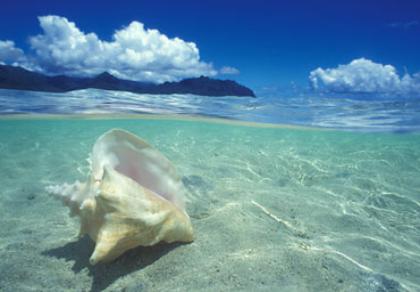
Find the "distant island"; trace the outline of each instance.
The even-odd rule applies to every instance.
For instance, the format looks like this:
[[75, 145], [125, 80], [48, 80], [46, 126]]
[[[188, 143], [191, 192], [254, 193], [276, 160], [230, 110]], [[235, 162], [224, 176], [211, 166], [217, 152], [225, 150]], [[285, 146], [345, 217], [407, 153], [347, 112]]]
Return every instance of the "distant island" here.
[[166, 82], [159, 84], [144, 82], [140, 82], [120, 79], [107, 72], [89, 78], [73, 77], [62, 75], [54, 76], [50, 76], [27, 70], [21, 67], [6, 65], [0, 65], [0, 88], [7, 89], [29, 90], [51, 92], [63, 92], [91, 88], [108, 90], [125, 91], [136, 93], [159, 94], [192, 94], [208, 96], [246, 96], [255, 97], [254, 92], [250, 89], [231, 80], [224, 80], [214, 79], [202, 76], [198, 78], [191, 78], [182, 80], [178, 82]]

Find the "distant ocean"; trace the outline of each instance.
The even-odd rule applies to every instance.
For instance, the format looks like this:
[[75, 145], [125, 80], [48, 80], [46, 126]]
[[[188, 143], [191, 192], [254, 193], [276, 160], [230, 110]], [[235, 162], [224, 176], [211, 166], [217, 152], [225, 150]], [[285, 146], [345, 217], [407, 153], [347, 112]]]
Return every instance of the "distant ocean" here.
[[156, 95], [91, 89], [62, 93], [37, 92], [0, 89], [0, 114], [85, 114], [140, 113], [200, 115], [255, 122], [342, 129], [349, 130], [384, 131], [395, 131], [399, 132], [420, 130], [420, 98], [404, 97], [395, 97], [377, 98], [373, 96], [362, 98], [356, 95], [354, 97], [344, 96], [326, 97], [307, 94], [300, 97], [260, 97], [256, 98], [246, 97], [214, 97], [191, 95]]
[[[148, 95], [96, 90], [85, 90], [58, 94], [54, 93], [0, 90], [0, 291], [370, 291], [420, 291], [420, 99], [406, 98], [370, 99], [308, 96], [281, 98], [208, 97], [189, 95]], [[146, 140], [164, 154], [176, 167], [187, 190], [186, 209], [191, 218], [195, 234], [194, 243], [162, 245], [132, 249], [112, 263], [90, 266], [89, 260], [94, 244], [88, 237], [76, 238], [79, 226], [77, 219], [69, 217], [67, 208], [46, 193], [45, 187], [85, 180], [89, 172], [88, 159], [95, 141], [101, 134], [113, 128], [125, 129]]]

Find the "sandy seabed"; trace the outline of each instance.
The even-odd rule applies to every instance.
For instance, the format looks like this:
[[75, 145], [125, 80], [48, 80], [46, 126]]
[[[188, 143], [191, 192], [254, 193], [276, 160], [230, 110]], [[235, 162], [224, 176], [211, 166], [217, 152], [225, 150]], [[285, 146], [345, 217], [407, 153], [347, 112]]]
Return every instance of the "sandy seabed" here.
[[[190, 117], [156, 116], [106, 116], [9, 116], [0, 120], [0, 266], [0, 291], [294, 291], [420, 291], [420, 146], [420, 135], [416, 133], [397, 134], [389, 133], [359, 133], [234, 122]], [[133, 249], [111, 263], [91, 266], [89, 260], [94, 244], [88, 237], [77, 238], [78, 218], [70, 218], [64, 206], [45, 192], [45, 186], [86, 179], [88, 171], [88, 156], [97, 137], [111, 128], [121, 128], [132, 132], [148, 141], [168, 157], [176, 166], [188, 191], [187, 209], [195, 230], [195, 241], [190, 244], [163, 244]]]

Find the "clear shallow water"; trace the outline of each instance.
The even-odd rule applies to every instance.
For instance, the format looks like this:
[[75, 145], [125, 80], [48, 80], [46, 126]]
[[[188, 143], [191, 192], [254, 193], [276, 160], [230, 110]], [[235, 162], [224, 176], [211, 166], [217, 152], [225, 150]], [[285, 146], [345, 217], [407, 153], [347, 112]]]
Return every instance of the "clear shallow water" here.
[[[187, 121], [153, 117], [153, 119], [29, 119], [0, 119], [0, 183], [2, 187], [0, 199], [0, 255], [0, 291], [38, 290], [49, 291], [75, 290], [160, 291], [167, 290], [194, 291], [211, 287], [213, 291], [239, 290], [330, 291], [420, 291], [420, 135], [416, 133], [367, 133], [312, 129], [253, 126], [191, 119]], [[77, 240], [78, 223], [76, 219], [68, 217], [66, 208], [45, 193], [44, 188], [48, 185], [84, 179], [88, 170], [87, 158], [96, 137], [114, 127], [126, 129], [147, 140], [165, 154], [177, 167], [188, 190], [188, 212], [192, 218], [196, 234], [194, 244], [133, 250], [110, 265], [90, 267], [87, 259], [94, 248], [88, 239]]]
[[7, 90], [0, 90], [0, 114], [33, 113], [71, 114], [78, 113], [84, 114], [101, 113], [142, 113], [181, 114], [214, 116], [232, 119], [257, 122], [343, 129], [348, 130], [377, 131], [395, 131], [400, 132], [420, 130], [420, 98], [376, 98], [344, 97], [328, 97], [307, 95], [302, 97], [257, 98], [239, 97], [212, 97], [189, 95], [162, 95], [136, 94], [125, 92], [90, 89], [63, 93], [53, 93]]

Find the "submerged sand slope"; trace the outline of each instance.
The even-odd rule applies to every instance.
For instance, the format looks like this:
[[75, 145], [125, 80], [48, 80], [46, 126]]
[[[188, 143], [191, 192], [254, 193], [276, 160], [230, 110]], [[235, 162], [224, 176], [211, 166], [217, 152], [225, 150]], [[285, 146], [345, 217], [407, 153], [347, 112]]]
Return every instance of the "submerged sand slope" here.
[[[121, 291], [195, 291], [200, 290], [223, 291], [231, 290], [336, 291], [414, 291], [420, 289], [420, 226], [418, 220], [420, 213], [419, 183], [420, 163], [420, 136], [416, 134], [370, 134], [300, 129], [272, 128], [232, 125], [195, 120], [127, 119], [121, 118], [110, 120], [56, 119], [26, 120], [10, 119], [0, 121], [0, 181], [2, 188], [0, 199], [0, 276], [0, 291]], [[132, 250], [111, 264], [90, 267], [88, 260], [94, 245], [87, 237], [77, 241], [78, 221], [68, 217], [66, 208], [45, 193], [44, 186], [85, 178], [88, 164], [85, 160], [96, 138], [105, 131], [115, 127], [126, 129], [144, 138], [165, 154], [177, 167], [188, 190], [187, 209], [195, 229], [196, 238], [192, 244], [161, 245]]]

